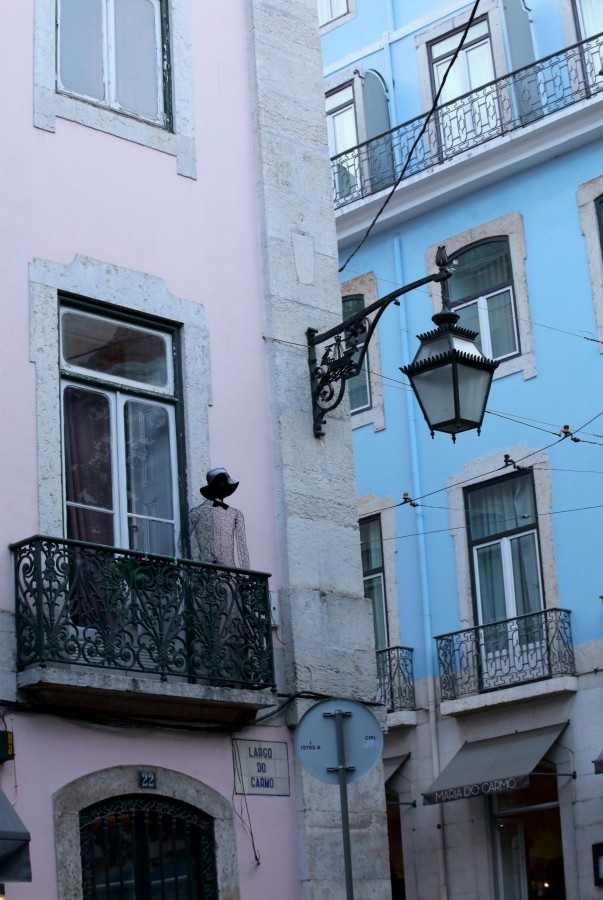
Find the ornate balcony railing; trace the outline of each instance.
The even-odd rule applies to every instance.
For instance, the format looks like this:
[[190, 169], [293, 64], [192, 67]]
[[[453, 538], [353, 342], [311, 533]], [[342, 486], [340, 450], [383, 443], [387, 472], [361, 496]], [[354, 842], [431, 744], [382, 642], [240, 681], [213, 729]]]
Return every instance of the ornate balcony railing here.
[[576, 674], [569, 611], [558, 609], [546, 609], [538, 612], [436, 637], [442, 701], [450, 700], [559, 676]]
[[15, 559], [17, 664], [20, 669], [34, 665], [62, 664], [96, 667], [126, 674], [144, 674], [185, 681], [240, 688], [274, 687], [268, 580], [267, 574], [120, 550], [75, 541], [36, 536], [10, 546]]
[[414, 651], [410, 648], [396, 646], [376, 651], [377, 661], [378, 684], [377, 701], [387, 706], [388, 712], [415, 709], [415, 693], [412, 655]]
[[[477, 147], [493, 139], [522, 128], [603, 91], [603, 33], [524, 67], [438, 107], [414, 151], [404, 174], [406, 178], [443, 163], [464, 152]], [[333, 195], [336, 209], [393, 185], [401, 174], [414, 142], [424, 126], [428, 115], [424, 114], [332, 158]]]

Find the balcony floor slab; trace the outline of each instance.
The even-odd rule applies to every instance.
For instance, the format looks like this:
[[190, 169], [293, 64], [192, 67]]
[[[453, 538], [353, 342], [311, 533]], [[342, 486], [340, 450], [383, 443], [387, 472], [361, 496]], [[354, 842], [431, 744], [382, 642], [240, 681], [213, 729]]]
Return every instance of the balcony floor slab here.
[[445, 716], [459, 716], [503, 706], [566, 693], [576, 693], [578, 689], [578, 680], [576, 676], [567, 675], [545, 680], [517, 685], [495, 691], [473, 695], [453, 700], [443, 701], [440, 705], [440, 715]]
[[50, 712], [101, 718], [107, 717], [149, 721], [158, 724], [162, 722], [213, 726], [227, 728], [242, 726], [253, 721], [257, 711], [275, 705], [276, 695], [270, 688], [254, 690], [205, 684], [193, 684], [173, 679], [163, 682], [157, 678], [138, 675], [132, 676], [88, 669], [51, 666], [33, 666], [17, 674], [17, 687], [21, 694], [33, 708]]

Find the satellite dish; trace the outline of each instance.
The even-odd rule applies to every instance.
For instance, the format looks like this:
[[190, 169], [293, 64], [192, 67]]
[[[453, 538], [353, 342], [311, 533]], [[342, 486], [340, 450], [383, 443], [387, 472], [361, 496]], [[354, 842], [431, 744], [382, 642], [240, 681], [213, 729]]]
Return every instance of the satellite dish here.
[[369, 709], [359, 702], [345, 699], [329, 699], [318, 703], [308, 710], [300, 720], [295, 733], [294, 744], [297, 757], [302, 765], [312, 776], [326, 783], [339, 784], [337, 735], [333, 717], [339, 710], [343, 715], [343, 725], [345, 748], [346, 783], [355, 782], [370, 773], [381, 757], [383, 746], [383, 735], [378, 721]]

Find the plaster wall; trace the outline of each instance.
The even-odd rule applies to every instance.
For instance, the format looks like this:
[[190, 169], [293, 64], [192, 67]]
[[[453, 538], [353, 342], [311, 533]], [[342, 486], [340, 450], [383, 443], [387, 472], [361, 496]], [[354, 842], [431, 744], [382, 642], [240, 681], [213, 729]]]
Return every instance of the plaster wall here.
[[[237, 733], [238, 738], [287, 742], [292, 793], [289, 797], [243, 796], [234, 794], [234, 768], [230, 736], [199, 734], [148, 728], [127, 730], [122, 727], [60, 720], [50, 716], [14, 714], [6, 717], [7, 725], [15, 731], [16, 759], [2, 767], [0, 785], [31, 832], [32, 884], [9, 884], [7, 891], [8, 900], [39, 900], [41, 887], [47, 900], [67, 900], [57, 889], [55, 835], [61, 832], [61, 822], [54, 823], [53, 796], [78, 778], [116, 766], [158, 770], [158, 788], [155, 794], [172, 796], [170, 781], [161, 770], [186, 775], [216, 792], [231, 810], [233, 839], [227, 849], [238, 875], [241, 898], [260, 900], [270, 895], [275, 884], [282, 885], [283, 896], [295, 897], [297, 891], [295, 798], [294, 775], [295, 763], [290, 733], [287, 728], [256, 727]], [[117, 780], [109, 778], [106, 785], [107, 796], [116, 789]], [[187, 799], [204, 807], [201, 786], [198, 797], [191, 796]], [[255, 860], [250, 831], [260, 860]], [[224, 892], [229, 899], [239, 895], [235, 893]], [[206, 811], [215, 816], [213, 807]]]
[[[162, 279], [171, 292], [205, 309], [211, 343], [211, 362], [206, 389], [209, 400], [209, 445], [195, 449], [203, 475], [211, 466], [225, 465], [241, 482], [236, 501], [247, 517], [251, 560], [255, 568], [271, 571], [278, 586], [274, 505], [261, 282], [254, 183], [255, 161], [249, 83], [248, 4], [242, 0], [226, 4], [191, 4], [190, 32], [197, 169], [197, 179], [179, 176], [174, 157], [57, 116], [54, 133], [34, 127], [32, 103], [34, 63], [34, 1], [28, 0], [9, 12], [2, 38], [2, 63], [14, 87], [7, 97], [6, 117], [11, 123], [11, 141], [4, 141], [0, 153], [4, 200], [2, 239], [4, 317], [10, 319], [10, 338], [2, 355], [3, 373], [12, 390], [4, 395], [2, 422], [3, 444], [14, 447], [3, 488], [6, 515], [0, 524], [0, 546], [38, 531], [34, 369], [28, 359], [28, 265], [36, 258], [60, 264], [71, 264], [76, 254]], [[3, 551], [1, 603], [10, 604], [8, 555]], [[189, 492], [198, 496], [198, 472]]]

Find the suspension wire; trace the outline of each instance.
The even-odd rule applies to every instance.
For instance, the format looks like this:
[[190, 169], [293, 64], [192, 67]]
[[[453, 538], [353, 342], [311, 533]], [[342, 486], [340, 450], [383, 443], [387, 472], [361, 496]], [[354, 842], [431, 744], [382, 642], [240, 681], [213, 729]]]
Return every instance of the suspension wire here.
[[340, 274], [367, 240], [375, 225], [385, 209], [404, 177], [416, 148], [422, 139], [435, 112], [449, 74], [463, 46], [478, 9], [480, 0], [475, 0], [470, 16], [462, 34], [461, 39], [445, 72], [439, 88], [436, 93], [433, 103], [426, 117], [422, 126], [409, 151], [405, 162], [399, 175], [357, 246], [339, 269]]

